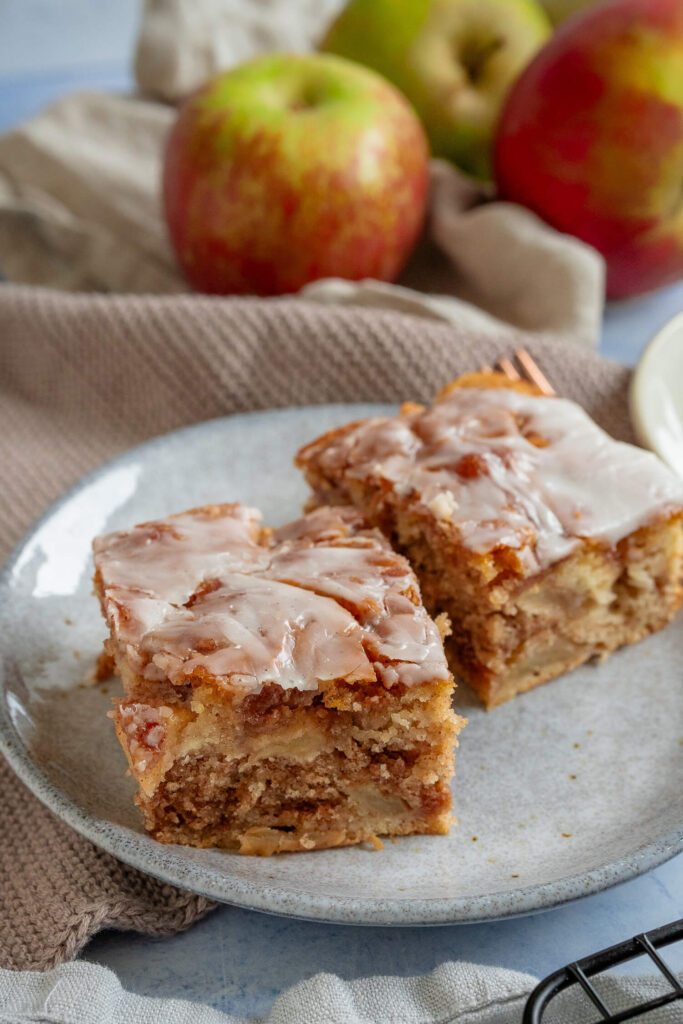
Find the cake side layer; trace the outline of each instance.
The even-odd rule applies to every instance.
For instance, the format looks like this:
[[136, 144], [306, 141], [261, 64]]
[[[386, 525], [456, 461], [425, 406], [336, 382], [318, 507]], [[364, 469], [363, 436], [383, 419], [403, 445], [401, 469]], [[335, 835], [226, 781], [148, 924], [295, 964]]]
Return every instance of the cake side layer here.
[[450, 790], [444, 782], [427, 788], [398, 776], [397, 760], [390, 761], [394, 775], [388, 779], [379, 774], [388, 764], [379, 757], [359, 758], [356, 766], [337, 754], [327, 754], [301, 766], [277, 757], [247, 765], [215, 755], [201, 755], [172, 770], [153, 799], [140, 794], [136, 800], [143, 814], [148, 831], [159, 841], [203, 847], [218, 847], [258, 856], [353, 845], [364, 841], [380, 847], [379, 837], [418, 834], [447, 834], [452, 823]]
[[452, 714], [449, 683], [394, 688], [380, 695], [366, 694], [363, 701], [342, 682], [323, 694], [302, 693], [271, 687], [255, 698], [205, 706], [193, 699], [192, 710], [165, 705], [156, 708], [127, 699], [120, 701], [113, 715], [132, 773], [140, 787], [137, 799], [152, 835], [165, 841], [178, 841], [200, 846], [219, 845], [255, 854], [343, 845], [382, 834], [406, 834], [412, 831], [445, 832], [450, 824], [452, 800], [448, 783], [454, 771], [454, 749], [462, 720]]
[[683, 599], [680, 581], [683, 570], [683, 534], [680, 515], [633, 532], [613, 548], [587, 540], [564, 560], [515, 589], [511, 588], [503, 602], [497, 594], [494, 607], [464, 606], [458, 596], [458, 576], [433, 561], [425, 546], [417, 543], [411, 548], [414, 560], [423, 559], [424, 572], [419, 570], [427, 606], [446, 609], [454, 625], [447, 644], [450, 658], [460, 675], [476, 690], [489, 708], [596, 657], [602, 659], [623, 645], [633, 644], [667, 625], [675, 616]]
[[[399, 684], [388, 690], [378, 687], [359, 689], [343, 681], [332, 683], [319, 692], [286, 690], [272, 684], [257, 694], [238, 700], [229, 695], [221, 702], [210, 687], [196, 687], [186, 702], [155, 703], [156, 694], [141, 700], [146, 685], [136, 685], [125, 666], [117, 665], [127, 691], [112, 714], [129, 758], [131, 773], [144, 791], [151, 795], [173, 762], [202, 750], [216, 752], [232, 760], [279, 756], [303, 762], [336, 749], [349, 758], [359, 746], [373, 753], [384, 752], [429, 756], [436, 749], [450, 750], [462, 720], [452, 714], [448, 704], [451, 687], [450, 680], [408, 687]], [[429, 716], [429, 731], [424, 729]]]

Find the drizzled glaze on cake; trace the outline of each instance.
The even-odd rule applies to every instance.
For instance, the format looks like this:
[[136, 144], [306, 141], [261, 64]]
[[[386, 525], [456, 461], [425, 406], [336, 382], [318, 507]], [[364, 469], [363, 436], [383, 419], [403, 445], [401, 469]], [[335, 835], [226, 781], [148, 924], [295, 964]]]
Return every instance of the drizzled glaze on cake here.
[[439, 632], [420, 604], [417, 583], [405, 559], [394, 553], [379, 533], [366, 529], [355, 510], [322, 509], [274, 533], [260, 529], [260, 513], [237, 504], [207, 507], [97, 539], [94, 544], [96, 569], [102, 581], [104, 614], [135, 669], [150, 680], [167, 677], [175, 685], [192, 676], [215, 677], [231, 687], [250, 692], [272, 682], [286, 688], [315, 689], [324, 680], [371, 681], [378, 678], [390, 687], [398, 678], [411, 685], [449, 676]]
[[532, 396], [511, 390], [457, 389], [428, 410], [411, 409], [395, 417], [370, 419], [331, 433], [303, 449], [297, 461], [304, 466], [313, 463], [318, 472], [333, 479], [355, 480], [400, 494], [403, 500], [429, 511], [446, 532], [456, 530], [461, 544], [482, 555], [502, 546], [516, 550], [526, 572], [538, 571], [570, 553], [583, 537], [613, 544], [658, 517], [673, 513], [683, 505], [683, 485], [653, 454], [612, 439], [576, 404], [568, 400]]

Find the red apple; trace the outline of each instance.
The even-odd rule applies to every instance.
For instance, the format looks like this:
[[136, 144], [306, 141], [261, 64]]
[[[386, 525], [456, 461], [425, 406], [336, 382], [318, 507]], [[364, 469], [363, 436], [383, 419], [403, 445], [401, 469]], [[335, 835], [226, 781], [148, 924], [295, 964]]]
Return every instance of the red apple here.
[[376, 73], [335, 56], [268, 55], [215, 77], [183, 104], [167, 143], [163, 173], [163, 195], [167, 224], [180, 265], [191, 285], [204, 292], [267, 294], [293, 293], [312, 280], [332, 275], [354, 280], [371, 277], [390, 281], [397, 275], [417, 238], [424, 218], [428, 179], [428, 147], [422, 126], [404, 96]]
[[552, 225], [595, 246], [606, 257], [608, 295], [619, 298], [650, 290], [683, 277], [683, 0], [613, 0], [568, 20], [526, 69], [513, 88], [501, 115], [495, 149], [495, 166], [500, 195], [531, 208]]

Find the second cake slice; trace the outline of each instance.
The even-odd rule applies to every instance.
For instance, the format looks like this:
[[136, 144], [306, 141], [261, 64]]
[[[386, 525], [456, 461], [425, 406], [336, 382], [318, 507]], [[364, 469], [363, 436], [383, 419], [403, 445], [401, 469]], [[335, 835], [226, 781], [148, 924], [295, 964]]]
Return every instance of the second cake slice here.
[[314, 491], [314, 503], [353, 504], [410, 559], [419, 579], [428, 611], [447, 613], [453, 626], [449, 647], [454, 667], [491, 707], [586, 661], [638, 640], [667, 624], [681, 604], [683, 486], [653, 454], [613, 440], [574, 402], [541, 396], [527, 385], [514, 386], [500, 374], [474, 374], [447, 387], [430, 409], [408, 404], [399, 415], [354, 422], [318, 438], [300, 451], [297, 460]]

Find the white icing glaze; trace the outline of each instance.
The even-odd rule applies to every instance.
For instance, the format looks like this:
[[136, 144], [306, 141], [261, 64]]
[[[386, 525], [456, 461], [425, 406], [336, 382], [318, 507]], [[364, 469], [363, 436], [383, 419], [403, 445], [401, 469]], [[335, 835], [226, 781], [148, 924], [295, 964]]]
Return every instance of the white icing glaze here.
[[259, 688], [267, 682], [282, 683], [300, 689], [317, 689], [318, 681], [344, 677], [374, 679], [375, 674], [363, 648], [361, 631], [352, 615], [330, 599], [277, 581], [244, 574], [228, 574], [223, 578], [219, 589], [197, 600], [191, 611], [191, 617], [163, 623], [143, 635], [140, 647], [173, 683], [180, 683], [199, 668], [217, 677], [229, 678], [233, 686], [249, 689]]
[[284, 581], [334, 599], [351, 608], [356, 617], [365, 622], [372, 621], [373, 617], [382, 613], [388, 588], [395, 587], [404, 592], [414, 587], [414, 579], [407, 563], [398, 563], [395, 554], [372, 542], [361, 546], [346, 545], [330, 546], [320, 544], [302, 549], [300, 545], [284, 545], [273, 554], [268, 574]]
[[368, 420], [310, 446], [302, 456], [331, 478], [354, 478], [379, 487], [388, 483], [408, 501], [431, 511], [442, 529], [456, 529], [464, 546], [483, 554], [501, 546], [517, 549], [527, 572], [534, 572], [569, 554], [582, 537], [614, 544], [640, 527], [683, 507], [683, 485], [652, 453], [614, 440], [596, 425], [579, 405], [567, 400], [533, 396], [505, 389], [457, 389], [429, 410]]
[[140, 525], [135, 528], [94, 539], [93, 548], [98, 567], [109, 578], [116, 578], [116, 587], [129, 593], [161, 598], [168, 605], [181, 605], [188, 601], [197, 588], [197, 581], [219, 578], [224, 572], [250, 570], [268, 565], [268, 552], [259, 543], [261, 515], [258, 510], [235, 504], [207, 508]]
[[165, 677], [179, 685], [187, 676], [207, 674], [242, 690], [253, 691], [270, 682], [301, 689], [317, 689], [320, 681], [342, 678], [352, 681], [383, 679], [387, 685], [449, 678], [439, 632], [419, 602], [418, 586], [407, 562], [393, 552], [380, 534], [363, 528], [361, 516], [353, 509], [321, 509], [272, 534], [260, 534], [257, 512], [232, 505], [220, 507], [217, 515], [198, 510], [95, 540], [95, 565], [102, 579], [107, 621], [135, 669], [152, 680]]

